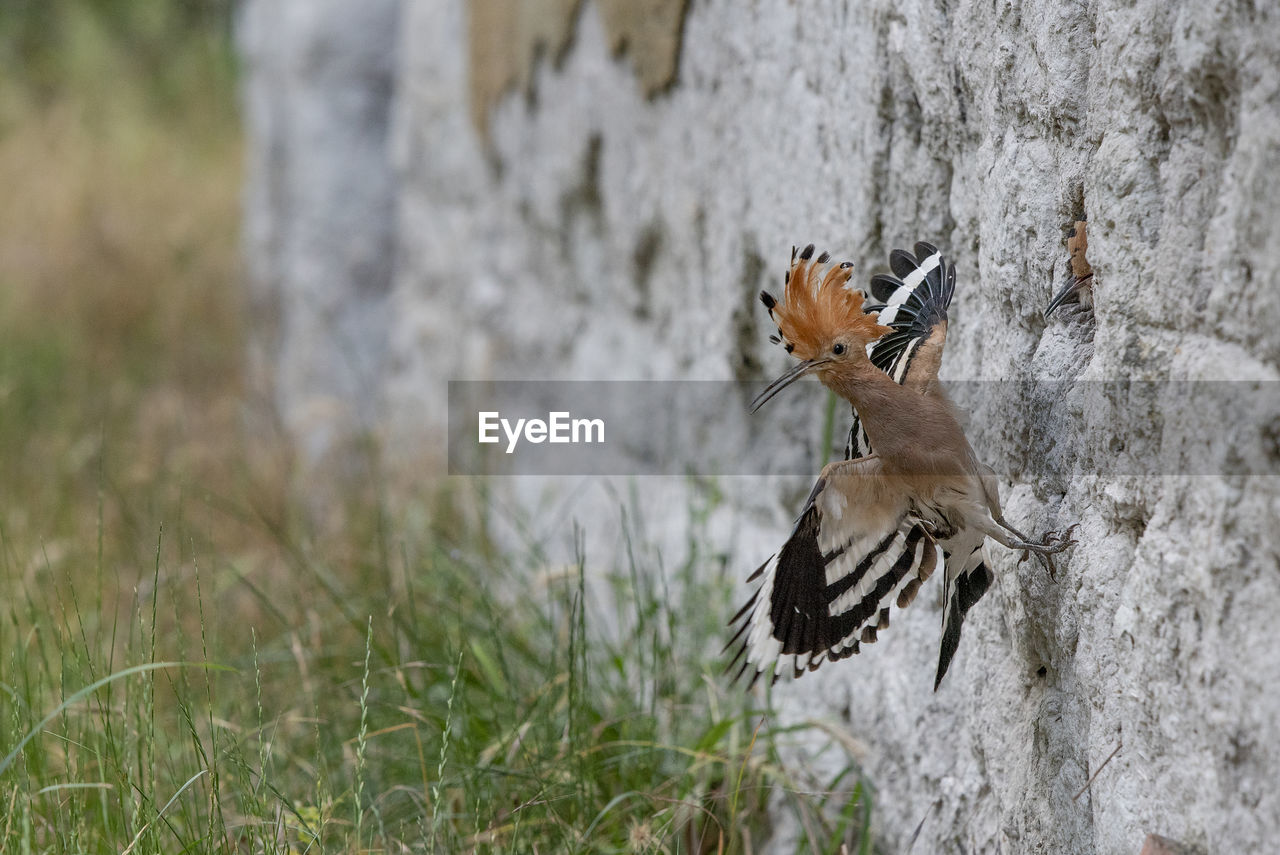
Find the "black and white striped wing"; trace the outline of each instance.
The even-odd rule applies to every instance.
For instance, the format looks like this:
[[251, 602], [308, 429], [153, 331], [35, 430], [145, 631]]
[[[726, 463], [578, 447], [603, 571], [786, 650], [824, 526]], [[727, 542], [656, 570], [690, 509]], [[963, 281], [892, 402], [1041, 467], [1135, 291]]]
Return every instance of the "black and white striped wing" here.
[[870, 442], [857, 411], [856, 406], [852, 410], [852, 424], [846, 445], [845, 454], [845, 460], [867, 457], [873, 453]]
[[816, 484], [786, 544], [748, 579], [759, 586], [730, 624], [741, 624], [725, 649], [737, 646], [727, 670], [737, 669], [736, 679], [749, 672], [752, 683], [766, 672], [773, 681], [789, 670], [796, 677], [828, 660], [837, 660], [858, 653], [861, 645], [875, 642], [878, 632], [888, 626], [892, 605], [904, 608], [940, 562], [939, 546], [911, 513], [907, 497], [887, 498], [878, 478], [879, 461], [860, 461], [862, 472], [848, 474], [849, 464], [831, 464]]
[[[870, 281], [871, 302], [866, 307], [866, 311], [879, 311], [879, 322], [893, 330], [868, 346], [868, 355], [872, 362], [899, 383], [924, 389], [936, 379], [946, 338], [947, 313], [955, 288], [955, 268], [933, 245], [920, 241], [915, 246], [915, 255], [900, 249], [892, 251], [890, 259], [891, 274], [876, 274]], [[846, 451], [846, 460], [869, 456], [873, 451], [855, 408]]]
[[870, 283], [871, 296], [876, 303], [867, 307], [867, 311], [878, 311], [881, 324], [892, 327], [893, 331], [874, 342], [869, 355], [874, 363], [901, 384], [925, 387], [936, 378], [942, 349], [945, 344], [947, 313], [955, 288], [955, 267], [931, 243], [916, 243], [914, 255], [904, 250], [894, 250], [889, 257], [892, 273], [873, 276]]
[[988, 590], [994, 581], [994, 575], [985, 561], [985, 535], [976, 530], [965, 530], [941, 544], [946, 556], [945, 562], [943, 599], [944, 605], [942, 630], [934, 690], [938, 689], [958, 648], [964, 619], [968, 612]]
[[[985, 551], [985, 535], [975, 528], [961, 528], [940, 542], [945, 554], [943, 594], [943, 622], [938, 664], [934, 689], [938, 688], [958, 648], [962, 627], [967, 613], [981, 598], [994, 582], [994, 574], [987, 563]], [[998, 483], [995, 472], [988, 467], [981, 466], [981, 478], [984, 500], [990, 509], [1000, 513]]]

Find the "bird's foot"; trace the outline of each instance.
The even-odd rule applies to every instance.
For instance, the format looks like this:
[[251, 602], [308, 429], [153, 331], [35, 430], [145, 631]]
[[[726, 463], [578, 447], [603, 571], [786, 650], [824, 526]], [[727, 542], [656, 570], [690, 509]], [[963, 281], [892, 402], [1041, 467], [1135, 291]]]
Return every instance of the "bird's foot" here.
[[1046, 568], [1051, 580], [1056, 581], [1056, 570], [1051, 556], [1062, 552], [1079, 542], [1072, 537], [1075, 530], [1079, 527], [1079, 522], [1059, 531], [1050, 531], [1045, 533], [1040, 542], [1022, 541], [1017, 541], [1012, 544], [1015, 548], [1023, 550], [1023, 554], [1019, 561], [1019, 565], [1032, 555]]

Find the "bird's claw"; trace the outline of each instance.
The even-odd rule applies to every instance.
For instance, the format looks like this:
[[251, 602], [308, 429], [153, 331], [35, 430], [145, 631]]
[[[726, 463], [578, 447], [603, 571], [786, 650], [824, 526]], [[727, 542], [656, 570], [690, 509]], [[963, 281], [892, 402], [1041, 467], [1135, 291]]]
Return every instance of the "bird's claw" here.
[[1056, 581], [1056, 569], [1053, 563], [1051, 556], [1062, 552], [1079, 542], [1071, 536], [1080, 524], [1076, 523], [1060, 531], [1052, 530], [1045, 533], [1039, 542], [1025, 542], [1019, 545], [1023, 550], [1023, 554], [1018, 563], [1020, 564], [1032, 555], [1046, 568], [1051, 580]]
[[1051, 580], [1056, 582], [1056, 569], [1050, 556], [1050, 551], [1044, 550], [1025, 548], [1022, 555], [1018, 560], [1018, 566], [1034, 555], [1037, 560], [1046, 570]]
[[1040, 542], [1026, 544], [1039, 554], [1056, 554], [1062, 552], [1078, 542], [1072, 535], [1080, 524], [1076, 523], [1060, 531], [1056, 530], [1050, 530], [1044, 534]]
[[1048, 547], [1048, 551], [1055, 553], [1060, 552], [1079, 542], [1071, 536], [1081, 523], [1076, 523], [1060, 531], [1052, 530], [1045, 533], [1040, 543], [1041, 546]]

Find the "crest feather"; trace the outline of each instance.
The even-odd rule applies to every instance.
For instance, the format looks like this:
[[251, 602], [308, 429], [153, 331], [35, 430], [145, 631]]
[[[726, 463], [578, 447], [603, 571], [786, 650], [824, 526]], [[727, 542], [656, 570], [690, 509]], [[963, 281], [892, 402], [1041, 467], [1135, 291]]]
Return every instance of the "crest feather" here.
[[852, 265], [847, 262], [829, 267], [824, 265], [829, 257], [825, 252], [813, 262], [813, 245], [809, 245], [797, 257], [793, 251], [792, 265], [786, 278], [784, 299], [769, 308], [791, 352], [801, 359], [817, 358], [832, 339], [842, 335], [857, 339], [863, 346], [890, 332], [892, 328], [878, 323], [878, 313], [867, 313], [863, 311], [864, 297], [861, 291], [846, 287], [852, 275]]

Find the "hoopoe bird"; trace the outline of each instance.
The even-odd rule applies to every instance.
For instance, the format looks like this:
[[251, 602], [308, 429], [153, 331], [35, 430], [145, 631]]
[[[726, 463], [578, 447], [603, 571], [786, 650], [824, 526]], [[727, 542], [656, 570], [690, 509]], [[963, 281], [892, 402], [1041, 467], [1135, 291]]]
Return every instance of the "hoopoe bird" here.
[[1072, 278], [1053, 298], [1043, 313], [1043, 317], [1047, 319], [1055, 310], [1065, 303], [1076, 302], [1092, 307], [1092, 294], [1093, 270], [1087, 259], [1087, 220], [1077, 220], [1074, 225], [1067, 239], [1068, 255]]
[[956, 652], [964, 617], [995, 580], [983, 554], [986, 537], [1039, 559], [1053, 575], [1052, 556], [1072, 545], [1071, 528], [1034, 543], [1003, 519], [994, 471], [977, 459], [938, 380], [956, 271], [934, 246], [920, 242], [913, 253], [896, 249], [889, 258], [893, 275], [877, 274], [870, 281], [871, 303], [864, 305], [864, 293], [849, 287], [852, 263], [829, 266], [827, 252], [814, 259], [814, 245], [793, 252], [782, 302], [765, 290], [759, 296], [779, 328], [774, 340], [800, 361], [760, 393], [751, 406], [753, 412], [795, 380], [810, 374], [853, 406], [854, 416], [846, 460], [827, 465], [816, 482], [785, 545], [748, 578], [758, 586], [729, 625], [741, 624], [725, 648], [738, 647], [726, 670], [738, 667], [736, 680], [749, 671], [752, 684], [766, 672], [774, 680], [789, 670], [797, 677], [825, 662], [854, 655], [889, 625], [891, 607], [906, 608], [935, 570], [943, 569], [943, 625], [934, 689], [938, 688]]

